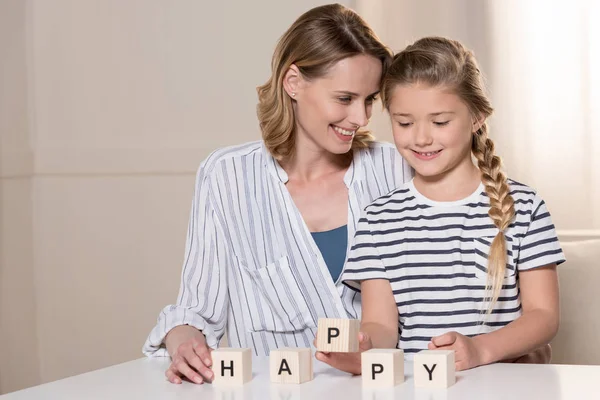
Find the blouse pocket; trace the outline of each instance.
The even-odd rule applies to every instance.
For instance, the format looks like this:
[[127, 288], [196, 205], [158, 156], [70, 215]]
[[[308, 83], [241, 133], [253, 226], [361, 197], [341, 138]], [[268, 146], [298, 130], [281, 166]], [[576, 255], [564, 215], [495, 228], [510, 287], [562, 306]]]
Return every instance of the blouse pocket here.
[[295, 278], [291, 272], [288, 257], [284, 256], [273, 263], [261, 268], [250, 270], [242, 265], [242, 270], [251, 282], [254, 299], [248, 298], [249, 316], [251, 320], [247, 325], [251, 331], [263, 331], [284, 332], [299, 331], [316, 326], [311, 315], [306, 301]]
[[[486, 280], [487, 276], [490, 250], [494, 237], [490, 236], [473, 238], [474, 254], [474, 271], [476, 278]], [[505, 278], [515, 275], [516, 269], [516, 254], [515, 249], [518, 249], [518, 246], [515, 246], [515, 239], [506, 235], [507, 259], [505, 274]]]

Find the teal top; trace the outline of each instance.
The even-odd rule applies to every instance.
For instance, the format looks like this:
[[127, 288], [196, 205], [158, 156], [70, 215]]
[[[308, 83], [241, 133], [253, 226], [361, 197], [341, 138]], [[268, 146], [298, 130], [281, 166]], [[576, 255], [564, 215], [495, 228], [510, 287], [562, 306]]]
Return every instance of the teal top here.
[[328, 231], [320, 232], [310, 232], [319, 249], [329, 270], [334, 282], [336, 282], [342, 271], [346, 257], [348, 242], [348, 235], [347, 225]]

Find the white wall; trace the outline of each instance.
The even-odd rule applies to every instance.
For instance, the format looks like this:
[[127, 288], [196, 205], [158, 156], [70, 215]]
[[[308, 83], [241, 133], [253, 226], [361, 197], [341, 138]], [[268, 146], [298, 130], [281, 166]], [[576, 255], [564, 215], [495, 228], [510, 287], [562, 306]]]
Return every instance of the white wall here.
[[272, 50], [279, 36], [301, 12], [327, 1], [287, 1], [273, 0], [208, 2], [193, 0], [129, 0], [0, 0], [0, 45], [1, 57], [0, 124], [2, 177], [1, 192], [1, 321], [0, 393], [141, 357], [141, 347], [161, 308], [176, 299], [195, 170], [202, 159], [214, 148], [260, 138], [255, 114], [256, 88], [268, 78]]

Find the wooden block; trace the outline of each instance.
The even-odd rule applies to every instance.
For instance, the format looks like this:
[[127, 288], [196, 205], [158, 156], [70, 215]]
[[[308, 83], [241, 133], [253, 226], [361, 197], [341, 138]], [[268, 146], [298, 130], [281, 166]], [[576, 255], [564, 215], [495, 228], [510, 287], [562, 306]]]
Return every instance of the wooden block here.
[[415, 387], [432, 388], [447, 388], [455, 384], [455, 359], [453, 350], [424, 350], [414, 355], [414, 375]]
[[270, 374], [271, 382], [276, 383], [289, 383], [298, 384], [313, 380], [313, 366], [312, 353], [310, 348], [281, 348], [276, 350], [271, 350], [269, 357], [270, 359]]
[[370, 387], [391, 387], [404, 382], [404, 354], [403, 350], [397, 349], [372, 349], [361, 353], [361, 365], [363, 386]]
[[220, 348], [213, 351], [211, 355], [213, 363], [212, 369], [214, 374], [213, 384], [218, 385], [242, 385], [252, 379], [252, 358], [251, 351], [248, 347], [243, 349], [237, 348]]
[[358, 335], [360, 327], [360, 321], [351, 319], [340, 319], [322, 318], [318, 320], [317, 345], [317, 350], [329, 352], [357, 352], [359, 348]]

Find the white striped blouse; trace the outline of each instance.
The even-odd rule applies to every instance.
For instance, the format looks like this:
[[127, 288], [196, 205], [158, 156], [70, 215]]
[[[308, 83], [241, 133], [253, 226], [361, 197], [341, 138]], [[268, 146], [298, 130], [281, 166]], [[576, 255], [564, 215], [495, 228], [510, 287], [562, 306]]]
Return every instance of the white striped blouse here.
[[[215, 349], [226, 331], [231, 347], [249, 347], [258, 355], [268, 355], [270, 349], [281, 347], [310, 347], [315, 336], [318, 318], [360, 318], [360, 294], [333, 280], [317, 246], [286, 188], [287, 174], [267, 150], [262, 140], [215, 151], [202, 163], [198, 171], [187, 238], [180, 290], [176, 303], [163, 309], [143, 348], [144, 355], [153, 356], [167, 356], [163, 339], [171, 329], [180, 325], [194, 326], [205, 334], [209, 346]], [[348, 243], [352, 242], [361, 212], [369, 203], [411, 179], [413, 171], [390, 143], [375, 143], [368, 149], [354, 151], [353, 161], [344, 178], [349, 193], [348, 212]]]

